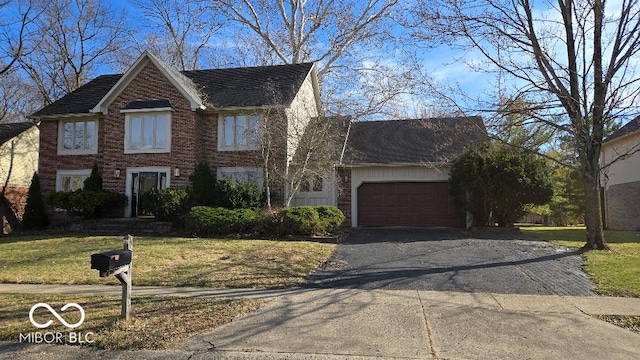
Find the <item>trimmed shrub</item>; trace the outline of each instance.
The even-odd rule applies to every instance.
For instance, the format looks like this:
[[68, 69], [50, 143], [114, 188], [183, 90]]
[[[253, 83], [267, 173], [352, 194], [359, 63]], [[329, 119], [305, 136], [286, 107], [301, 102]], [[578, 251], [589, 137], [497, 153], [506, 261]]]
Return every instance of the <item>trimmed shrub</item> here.
[[264, 197], [257, 185], [251, 182], [246, 182], [238, 184], [234, 183], [231, 179], [221, 179], [216, 185], [216, 205], [229, 209], [250, 208], [261, 208], [264, 204]]
[[158, 221], [171, 221], [175, 224], [180, 224], [182, 223], [187, 212], [191, 201], [189, 193], [184, 189], [155, 189], [142, 194], [142, 202], [143, 210], [154, 215]]
[[315, 234], [321, 231], [320, 217], [316, 209], [311, 206], [301, 206], [297, 207], [292, 207], [281, 209], [282, 222], [278, 231], [282, 234], [288, 234], [311, 235]]
[[122, 208], [127, 205], [128, 199], [124, 194], [103, 190], [96, 191], [92, 190], [78, 190], [71, 192], [55, 192], [48, 195], [45, 201], [50, 205], [66, 210], [73, 215], [82, 217], [86, 219], [92, 219], [101, 217], [105, 212], [115, 208]]
[[238, 209], [232, 210], [219, 207], [217, 208], [201, 206], [196, 206], [191, 209], [186, 216], [185, 223], [186, 229], [195, 234], [200, 235], [229, 234], [229, 233], [245, 231], [250, 229], [256, 218], [256, 211], [249, 209]]
[[345, 216], [337, 207], [331, 206], [317, 206], [316, 209], [318, 213], [320, 220], [320, 227], [323, 232], [331, 232], [335, 230], [342, 225], [345, 220]]
[[50, 223], [44, 208], [44, 204], [41, 192], [41, 188], [38, 173], [36, 172], [33, 176], [28, 192], [25, 208], [22, 221], [20, 225], [20, 229], [25, 230], [43, 229]]
[[258, 233], [268, 236], [274, 236], [280, 232], [280, 228], [282, 221], [282, 209], [278, 208], [273, 208], [265, 207], [258, 212], [254, 221], [253, 226], [253, 230]]

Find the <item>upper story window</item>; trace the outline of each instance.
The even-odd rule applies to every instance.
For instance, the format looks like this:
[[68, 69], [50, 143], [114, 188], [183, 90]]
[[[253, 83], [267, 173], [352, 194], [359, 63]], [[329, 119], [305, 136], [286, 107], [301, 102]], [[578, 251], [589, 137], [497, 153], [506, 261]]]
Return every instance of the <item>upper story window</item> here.
[[259, 149], [258, 134], [258, 129], [260, 116], [256, 114], [248, 115], [230, 114], [221, 116], [218, 127], [219, 141], [219, 150], [255, 150]]
[[154, 112], [151, 108], [142, 110], [120, 110], [126, 112], [125, 121], [125, 132], [124, 153], [157, 153], [170, 152], [171, 146], [171, 112], [164, 109], [158, 109]]
[[58, 150], [58, 154], [97, 154], [97, 148], [98, 128], [96, 120], [64, 120], [59, 123]]

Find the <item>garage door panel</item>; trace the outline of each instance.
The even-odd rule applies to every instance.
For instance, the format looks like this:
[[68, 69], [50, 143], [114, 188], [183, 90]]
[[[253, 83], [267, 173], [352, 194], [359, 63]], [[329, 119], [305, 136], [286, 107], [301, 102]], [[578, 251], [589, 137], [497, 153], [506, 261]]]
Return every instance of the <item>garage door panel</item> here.
[[421, 227], [436, 226], [463, 227], [465, 223], [463, 218], [454, 214], [449, 197], [448, 182], [395, 182], [393, 183], [364, 183], [358, 189], [358, 226], [416, 226]]

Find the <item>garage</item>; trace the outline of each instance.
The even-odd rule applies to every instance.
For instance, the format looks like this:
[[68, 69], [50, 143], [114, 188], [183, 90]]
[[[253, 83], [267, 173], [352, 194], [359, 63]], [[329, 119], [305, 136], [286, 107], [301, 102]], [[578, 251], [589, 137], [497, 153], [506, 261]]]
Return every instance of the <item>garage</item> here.
[[465, 217], [455, 215], [450, 200], [448, 182], [386, 182], [384, 183], [362, 183], [357, 190], [357, 210], [358, 226], [402, 226], [425, 227], [465, 227]]

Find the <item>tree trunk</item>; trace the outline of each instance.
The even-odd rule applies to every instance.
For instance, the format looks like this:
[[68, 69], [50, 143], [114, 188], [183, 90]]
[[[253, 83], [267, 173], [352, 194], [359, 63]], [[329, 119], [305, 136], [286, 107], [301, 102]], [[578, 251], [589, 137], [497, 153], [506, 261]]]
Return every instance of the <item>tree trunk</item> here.
[[601, 205], [599, 184], [597, 175], [589, 173], [583, 174], [585, 198], [585, 220], [587, 236], [586, 243], [582, 250], [588, 250], [597, 249], [601, 250], [608, 249], [604, 236]]
[[2, 214], [6, 219], [9, 225], [12, 230], [16, 230], [20, 224], [20, 222], [18, 218], [12, 208], [11, 203], [2, 193], [2, 197], [0, 200], [0, 206], [2, 209]]

